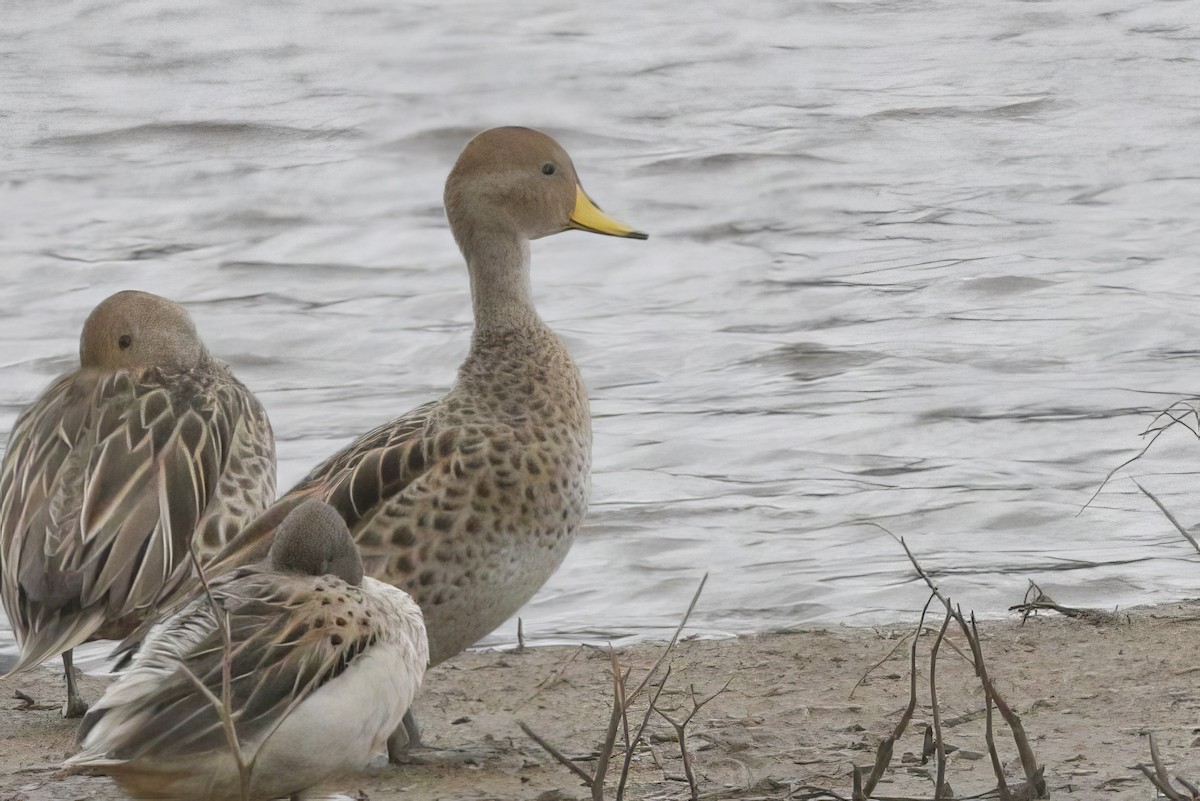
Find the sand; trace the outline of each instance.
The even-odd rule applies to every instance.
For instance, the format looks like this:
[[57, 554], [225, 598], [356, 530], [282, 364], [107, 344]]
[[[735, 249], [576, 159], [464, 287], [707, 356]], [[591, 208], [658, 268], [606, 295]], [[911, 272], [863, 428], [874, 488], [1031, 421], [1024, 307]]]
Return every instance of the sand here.
[[[659, 706], [677, 719], [687, 713], [689, 685], [700, 698], [729, 685], [688, 724], [686, 737], [700, 793], [711, 799], [805, 799], [822, 787], [849, 798], [851, 765], [867, 766], [909, 702], [908, 653], [903, 641], [913, 625], [887, 627], [818, 629], [716, 641], [683, 639], [677, 646]], [[1133, 766], [1150, 760], [1146, 731], [1154, 731], [1165, 763], [1183, 776], [1200, 781], [1200, 606], [1198, 602], [1133, 610], [1101, 625], [1051, 614], [1027, 620], [986, 621], [980, 627], [986, 663], [1002, 695], [1021, 717], [1053, 798], [1152, 799], [1155, 791]], [[431, 751], [405, 766], [375, 765], [366, 774], [337, 782], [331, 789], [373, 801], [455, 799], [525, 799], [547, 801], [590, 798], [590, 790], [521, 732], [517, 720], [526, 723], [592, 773], [611, 710], [612, 677], [608, 652], [597, 648], [547, 647], [515, 652], [470, 652], [430, 672], [418, 709]], [[107, 777], [62, 776], [56, 765], [73, 751], [73, 724], [60, 718], [56, 709], [20, 709], [16, 700], [3, 700], [0, 707], [0, 801], [57, 801], [124, 798]], [[995, 788], [983, 734], [983, 697], [969, 664], [945, 645], [937, 666], [939, 705], [948, 750], [947, 778], [959, 798]], [[655, 714], [631, 762], [627, 799], [684, 799], [690, 796], [673, 728]], [[878, 796], [933, 798], [934, 764], [921, 764], [922, 736], [930, 720], [927, 635], [919, 647], [919, 704], [908, 732], [897, 744], [891, 767], [874, 793]], [[61, 675], [47, 669], [0, 683], [5, 699], [18, 688], [39, 701], [60, 701]], [[663, 650], [663, 644], [641, 644], [616, 651], [635, 683]], [[999, 749], [1011, 780], [1021, 779], [1021, 768], [1008, 729], [998, 730]], [[624, 752], [618, 746], [605, 798], [614, 798]], [[81, 686], [90, 699], [99, 696], [106, 679], [88, 676]], [[896, 650], [854, 691], [864, 672]], [[637, 703], [633, 725], [639, 724], [644, 704]]]

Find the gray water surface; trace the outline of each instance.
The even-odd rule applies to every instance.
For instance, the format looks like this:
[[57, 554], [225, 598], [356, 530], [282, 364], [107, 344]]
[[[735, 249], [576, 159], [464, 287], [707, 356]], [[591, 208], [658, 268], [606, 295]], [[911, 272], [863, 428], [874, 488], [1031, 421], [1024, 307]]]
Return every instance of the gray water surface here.
[[[0, 432], [56, 374], [71, 368], [85, 314], [111, 291], [136, 287], [184, 302], [208, 342], [268, 406], [279, 438], [281, 488], [361, 432], [445, 391], [466, 349], [471, 325], [466, 275], [441, 213], [441, 184], [458, 151], [474, 132], [498, 124], [526, 124], [552, 132], [571, 152], [588, 191], [613, 215], [653, 234], [644, 244], [572, 233], [534, 243], [534, 280], [540, 309], [575, 353], [592, 393], [596, 440], [592, 516], [565, 565], [522, 614], [531, 641], [660, 637], [675, 625], [702, 573], [712, 571], [694, 628], [712, 634], [774, 630], [802, 624], [893, 620], [919, 607], [926, 597], [898, 545], [871, 520], [904, 537], [957, 600], [985, 615], [1003, 614], [1034, 578], [1063, 604], [1109, 606], [1174, 600], [1198, 592], [1198, 556], [1130, 480], [1134, 474], [1187, 524], [1200, 520], [1199, 443], [1174, 431], [1077, 514], [1108, 471], [1138, 451], [1153, 411], [1197, 391], [1200, 319], [1200, 92], [1197, 88], [1200, 17], [1195, 3], [1078, 0], [963, 2], [664, 2], [452, 4], [83, 0], [4, 4], [0, 27]], [[514, 623], [487, 641], [511, 641]]]

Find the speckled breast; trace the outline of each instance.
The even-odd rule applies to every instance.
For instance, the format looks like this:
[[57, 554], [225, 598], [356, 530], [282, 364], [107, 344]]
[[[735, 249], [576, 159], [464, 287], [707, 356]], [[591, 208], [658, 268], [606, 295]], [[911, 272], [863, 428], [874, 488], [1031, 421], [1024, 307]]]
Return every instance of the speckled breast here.
[[556, 338], [552, 347], [505, 370], [488, 372], [486, 380], [464, 368], [458, 387], [446, 398], [431, 426], [444, 433], [433, 437], [434, 447], [448, 450], [437, 467], [413, 483], [396, 502], [406, 507], [392, 534], [394, 547], [382, 576], [409, 592], [424, 611], [433, 665], [457, 654], [502, 624], [533, 596], [563, 561], [585, 516], [590, 493], [591, 427], [586, 391], [572, 361]]

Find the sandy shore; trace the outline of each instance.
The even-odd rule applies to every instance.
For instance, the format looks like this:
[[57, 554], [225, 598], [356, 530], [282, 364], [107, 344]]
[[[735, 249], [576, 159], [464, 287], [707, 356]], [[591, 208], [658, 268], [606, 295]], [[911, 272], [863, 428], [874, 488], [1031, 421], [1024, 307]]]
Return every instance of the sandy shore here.
[[[849, 797], [851, 765], [871, 765], [878, 742], [889, 733], [908, 703], [908, 652], [902, 641], [913, 626], [823, 629], [719, 641], [681, 640], [659, 705], [676, 718], [686, 712], [689, 685], [702, 697], [730, 683], [687, 727], [687, 740], [701, 792], [713, 798], [774, 799], [807, 797], [801, 786], [823, 787]], [[1102, 625], [1055, 617], [985, 622], [980, 630], [986, 662], [998, 688], [1021, 717], [1054, 798], [1151, 799], [1154, 791], [1133, 766], [1150, 759], [1145, 731], [1155, 731], [1165, 763], [1186, 777], [1200, 780], [1200, 601], [1134, 610]], [[374, 767], [368, 774], [342, 781], [333, 789], [373, 801], [456, 799], [584, 799], [591, 792], [522, 733], [520, 719], [591, 772], [611, 710], [611, 672], [608, 652], [596, 648], [549, 647], [523, 652], [470, 652], [430, 672], [419, 710], [427, 743], [437, 748], [415, 764]], [[73, 727], [53, 709], [20, 709], [11, 695], [18, 688], [39, 701], [59, 701], [61, 677], [47, 670], [3, 682], [0, 722], [0, 801], [54, 801], [124, 797], [106, 777], [61, 776], [56, 764], [73, 751]], [[949, 747], [948, 780], [959, 797], [984, 792], [995, 786], [983, 736], [982, 695], [967, 662], [944, 645], [937, 672], [940, 710]], [[649, 738], [633, 755], [627, 798], [680, 800], [689, 794], [673, 728], [655, 714], [648, 728]], [[928, 636], [920, 640], [920, 705], [876, 795], [932, 798], [933, 763], [919, 764], [923, 733], [931, 718], [928, 685]], [[663, 645], [643, 644], [616, 652], [636, 682], [662, 651]], [[1020, 779], [1021, 771], [1008, 729], [1000, 728], [998, 739], [1010, 778]], [[90, 699], [99, 696], [105, 680], [86, 676], [82, 686]], [[623, 754], [618, 750], [607, 796], [612, 799]], [[885, 660], [852, 695], [852, 691], [868, 667]]]

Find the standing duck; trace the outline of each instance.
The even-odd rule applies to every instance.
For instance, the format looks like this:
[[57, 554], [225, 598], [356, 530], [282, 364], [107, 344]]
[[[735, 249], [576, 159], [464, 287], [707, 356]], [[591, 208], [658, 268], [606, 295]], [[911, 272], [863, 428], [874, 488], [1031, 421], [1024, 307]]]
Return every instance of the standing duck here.
[[[84, 751], [67, 761], [68, 768], [111, 775], [132, 798], [203, 801], [328, 798], [315, 787], [328, 779], [363, 768], [397, 726], [419, 688], [429, 656], [420, 610], [405, 592], [365, 576], [358, 553], [342, 516], [321, 501], [307, 500], [294, 508], [279, 526], [265, 562], [226, 573], [177, 612], [152, 628], [130, 666], [86, 715], [78, 735]], [[243, 764], [234, 758], [221, 710], [229, 708]], [[228, 621], [228, 651], [220, 628]]]
[[275, 490], [274, 440], [266, 414], [251, 392], [206, 351], [188, 314], [177, 304], [152, 294], [124, 290], [104, 300], [88, 317], [81, 335], [79, 368], [55, 380], [17, 420], [0, 467], [0, 596], [21, 652], [13, 674], [61, 654], [66, 674], [65, 718], [81, 716], [88, 708], [76, 690], [71, 649], [90, 639], [123, 637], [154, 613], [160, 601], [181, 586], [193, 571], [188, 549], [194, 544], [200, 556], [210, 555], [272, 502]]
[[[444, 204], [452, 232], [468, 266], [475, 323], [470, 350], [449, 393], [371, 431], [317, 467], [271, 509], [236, 537], [219, 559], [221, 567], [242, 564], [263, 557], [279, 520], [295, 505], [313, 496], [331, 504], [344, 517], [361, 551], [368, 574], [408, 591], [424, 612], [432, 666], [458, 654], [506, 620], [533, 596], [562, 562], [585, 515], [589, 499], [592, 433], [588, 399], [582, 378], [565, 345], [535, 311], [530, 280], [530, 240], [574, 229], [634, 239], [648, 238], [604, 214], [584, 193], [569, 155], [549, 136], [528, 128], [506, 127], [482, 132], [466, 146], [446, 181]], [[415, 720], [405, 719], [406, 734], [392, 741], [393, 757], [404, 742], [416, 745]]]

